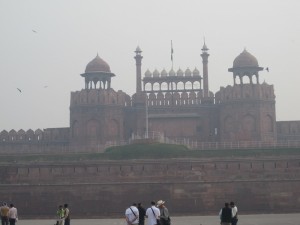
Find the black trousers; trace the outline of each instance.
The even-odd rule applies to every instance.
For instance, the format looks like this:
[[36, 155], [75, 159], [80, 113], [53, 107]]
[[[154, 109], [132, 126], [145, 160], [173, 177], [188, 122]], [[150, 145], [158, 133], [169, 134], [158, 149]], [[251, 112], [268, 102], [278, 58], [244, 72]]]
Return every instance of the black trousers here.
[[70, 225], [70, 219], [68, 218], [66, 218], [64, 222], [64, 225]]
[[16, 219], [14, 219], [10, 218], [9, 220], [9, 224], [11, 225], [15, 225], [16, 221]]
[[236, 218], [232, 218], [232, 222], [231, 220], [232, 225], [237, 225], [238, 219]]
[[1, 224], [4, 225], [8, 225], [9, 224], [9, 220], [7, 216], [2, 216], [1, 219]]

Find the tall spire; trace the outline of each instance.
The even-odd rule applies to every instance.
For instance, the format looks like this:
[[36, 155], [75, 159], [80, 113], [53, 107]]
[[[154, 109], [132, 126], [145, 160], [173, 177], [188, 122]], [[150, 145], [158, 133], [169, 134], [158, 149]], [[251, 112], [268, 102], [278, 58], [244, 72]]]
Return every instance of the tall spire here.
[[204, 44], [201, 50], [202, 50], [202, 54], [201, 54], [203, 65], [203, 89], [204, 97], [209, 97], [209, 93], [208, 76], [208, 59], [209, 55], [207, 51], [209, 50], [207, 46], [206, 47], [205, 38], [204, 40]]
[[206, 45], [205, 40], [205, 36], [204, 39], [204, 44], [201, 50], [204, 52], [207, 52], [209, 50]]

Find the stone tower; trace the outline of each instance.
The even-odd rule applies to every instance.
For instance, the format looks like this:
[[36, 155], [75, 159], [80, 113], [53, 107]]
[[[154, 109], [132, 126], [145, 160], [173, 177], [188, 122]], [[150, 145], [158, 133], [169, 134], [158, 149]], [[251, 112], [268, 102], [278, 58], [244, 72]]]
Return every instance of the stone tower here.
[[276, 140], [276, 126], [275, 103], [275, 97], [273, 85], [269, 85], [265, 82], [261, 84], [259, 82], [259, 71], [263, 70], [263, 68], [259, 66], [257, 59], [248, 52], [245, 49], [240, 55], [236, 57], [233, 63], [233, 67], [228, 69], [228, 71], [233, 73], [233, 86], [222, 87], [219, 92], [216, 93], [216, 104], [219, 104], [220, 120], [220, 141], [272, 141]]
[[141, 73], [142, 68], [141, 68], [143, 56], [142, 55], [142, 51], [139, 46], [138, 46], [134, 52], [135, 52], [135, 56], [134, 57], [136, 64], [136, 92], [133, 96], [132, 101], [134, 107], [131, 109], [127, 115], [128, 120], [131, 121], [128, 125], [135, 134], [142, 137], [148, 138], [148, 119], [146, 118], [147, 112], [147, 108], [148, 110], [146, 103], [147, 96], [142, 90], [142, 71]]
[[203, 92], [204, 98], [205, 98], [209, 97], [209, 93], [208, 76], [208, 56], [209, 58], [208, 49], [204, 41], [204, 44], [201, 50], [202, 50], [202, 54], [201, 54], [203, 65]]
[[93, 148], [101, 148], [102, 145], [110, 141], [114, 141], [123, 140], [124, 136], [124, 108], [126, 105], [130, 105], [130, 97], [121, 91], [116, 92], [111, 87], [111, 78], [115, 76], [110, 70], [109, 65], [97, 55], [92, 61], [87, 64], [85, 71], [85, 73], [81, 74], [85, 81], [85, 88], [80, 91], [73, 92], [71, 93], [70, 114], [70, 141], [72, 146], [85, 146]]
[[136, 93], [139, 94], [140, 94], [142, 90], [141, 87], [141, 70], [142, 60], [143, 56], [141, 54], [142, 52], [139, 46], [136, 49], [135, 53], [136, 53], [135, 57], [134, 57], [136, 61]]

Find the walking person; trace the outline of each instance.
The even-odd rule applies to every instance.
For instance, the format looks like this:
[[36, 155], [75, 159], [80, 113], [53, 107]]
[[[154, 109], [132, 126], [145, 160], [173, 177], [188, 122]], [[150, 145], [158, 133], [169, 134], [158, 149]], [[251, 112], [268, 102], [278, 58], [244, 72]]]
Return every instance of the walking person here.
[[159, 222], [160, 221], [159, 216], [160, 218], [160, 211], [155, 205], [155, 201], [151, 201], [151, 206], [146, 210], [146, 214], [148, 225], [159, 225], [158, 221]]
[[2, 225], [8, 225], [9, 221], [8, 217], [9, 207], [8, 207], [6, 202], [3, 202], [3, 204], [0, 208], [1, 222]]
[[160, 210], [160, 224], [163, 225], [170, 225], [170, 219], [169, 212], [166, 206], [165, 205], [165, 201], [161, 200], [160, 199], [157, 203], [157, 206]]
[[68, 204], [64, 204], [63, 211], [64, 209], [64, 218], [63, 216], [64, 221], [64, 225], [70, 225], [70, 211], [68, 207]]
[[59, 205], [57, 212], [57, 219], [58, 217], [57, 221], [57, 225], [64, 225], [64, 211], [66, 210], [64, 210], [62, 205]]
[[136, 203], [133, 203], [131, 206], [126, 209], [125, 214], [125, 218], [128, 225], [138, 225], [139, 221], [139, 212], [137, 206], [136, 208]]
[[232, 209], [232, 222], [231, 220], [232, 225], [237, 225], [238, 219], [238, 211], [237, 207], [234, 202], [230, 202], [230, 206]]
[[18, 217], [17, 208], [13, 206], [15, 205], [11, 204], [10, 205], [8, 215], [9, 220], [9, 224], [11, 225], [15, 225], [15, 224], [18, 219]]
[[3, 202], [2, 206], [0, 208], [1, 221], [1, 225], [8, 225], [8, 214], [9, 208], [6, 203], [7, 202]]
[[139, 225], [144, 225], [145, 221], [145, 217], [146, 211], [142, 204], [143, 203], [138, 203], [138, 208], [137, 206], [139, 213]]
[[226, 202], [225, 205], [225, 207], [220, 210], [219, 214], [221, 222], [221, 225], [231, 225], [232, 215], [232, 210], [229, 206], [229, 203]]

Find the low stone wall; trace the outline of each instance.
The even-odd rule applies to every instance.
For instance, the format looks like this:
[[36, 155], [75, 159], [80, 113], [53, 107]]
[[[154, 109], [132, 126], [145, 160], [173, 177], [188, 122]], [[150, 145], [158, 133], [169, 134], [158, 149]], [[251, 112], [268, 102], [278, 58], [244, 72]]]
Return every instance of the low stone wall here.
[[14, 203], [18, 207], [21, 217], [39, 218], [44, 217], [55, 217], [56, 208], [58, 204], [69, 203], [73, 218], [92, 217], [109, 217], [114, 216], [123, 217], [125, 208], [133, 202], [141, 202], [146, 206], [153, 200], [165, 199], [172, 215], [191, 215], [216, 214], [226, 201], [236, 201], [241, 214], [254, 213], [298, 212], [300, 208], [300, 159], [257, 159], [210, 160], [146, 160], [91, 162], [80, 162], [68, 164], [61, 164], [51, 165], [39, 163], [32, 165], [0, 165], [0, 192], [1, 200]]

